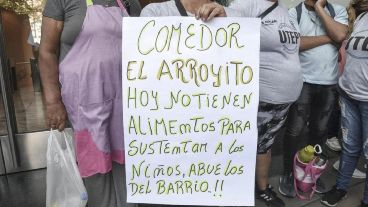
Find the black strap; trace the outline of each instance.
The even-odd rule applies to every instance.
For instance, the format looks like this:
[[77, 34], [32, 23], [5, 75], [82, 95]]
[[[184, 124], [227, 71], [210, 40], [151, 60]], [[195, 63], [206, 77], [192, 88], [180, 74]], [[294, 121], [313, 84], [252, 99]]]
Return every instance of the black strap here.
[[363, 12], [365, 13], [360, 14], [359, 20], [361, 20], [368, 12]]
[[331, 17], [334, 19], [334, 18], [336, 15], [335, 11], [332, 5], [328, 2], [327, 2], [326, 6], [329, 12]]
[[125, 7], [128, 13], [130, 14], [130, 11], [131, 5], [129, 1], [130, 0], [121, 0]]
[[256, 17], [259, 18], [263, 19], [265, 17], [275, 9], [278, 5], [278, 0], [276, 2], [261, 14]]
[[300, 23], [300, 21], [302, 12], [302, 8], [303, 2], [302, 2], [295, 7], [297, 14], [297, 21], [299, 25]]
[[179, 12], [181, 15], [182, 16], [188, 16], [188, 15], [183, 5], [180, 0], [175, 0], [175, 2], [176, 6], [179, 11]]

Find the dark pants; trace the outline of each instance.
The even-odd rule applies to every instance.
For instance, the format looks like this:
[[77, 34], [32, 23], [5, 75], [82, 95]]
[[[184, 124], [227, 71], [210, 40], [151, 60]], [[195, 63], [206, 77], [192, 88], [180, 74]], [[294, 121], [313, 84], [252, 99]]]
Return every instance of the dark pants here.
[[337, 137], [339, 140], [341, 137], [340, 128], [341, 112], [338, 98], [336, 98], [336, 100], [334, 104], [334, 107], [330, 116], [329, 122], [328, 125], [327, 138]]
[[[286, 123], [286, 130], [284, 140], [284, 172], [288, 173], [292, 172], [293, 166], [293, 159], [296, 152], [307, 144], [314, 145], [318, 144], [322, 145], [325, 141], [327, 133], [329, 119], [335, 103], [337, 94], [336, 85], [320, 85], [305, 83], [304, 82], [301, 94], [297, 101], [291, 106]], [[303, 133], [306, 126], [308, 129], [307, 140], [303, 140]]]

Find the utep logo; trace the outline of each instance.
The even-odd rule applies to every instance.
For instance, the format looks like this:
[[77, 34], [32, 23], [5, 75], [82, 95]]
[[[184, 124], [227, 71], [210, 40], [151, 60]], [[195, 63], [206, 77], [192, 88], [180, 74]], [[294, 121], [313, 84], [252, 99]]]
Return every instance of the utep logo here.
[[347, 52], [347, 54], [354, 58], [359, 59], [368, 59], [368, 30], [364, 30], [354, 34], [354, 35], [350, 37], [345, 48]]
[[298, 52], [298, 46], [300, 35], [300, 34], [298, 31], [297, 33], [294, 25], [289, 25], [285, 23], [281, 23], [283, 24], [280, 24], [278, 30], [280, 39], [280, 43], [282, 44], [284, 51], [290, 54], [294, 54], [294, 53]]

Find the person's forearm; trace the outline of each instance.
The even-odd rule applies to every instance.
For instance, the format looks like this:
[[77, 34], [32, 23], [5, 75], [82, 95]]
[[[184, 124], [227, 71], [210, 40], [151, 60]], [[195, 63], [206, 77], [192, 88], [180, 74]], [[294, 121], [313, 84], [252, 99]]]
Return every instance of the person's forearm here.
[[340, 44], [345, 40], [347, 33], [348, 29], [347, 25], [342, 24], [336, 21], [325, 11], [324, 7], [321, 6], [317, 4], [314, 7], [317, 14], [320, 18], [325, 28], [327, 34], [335, 43]]
[[55, 103], [61, 100], [61, 96], [59, 79], [58, 64], [58, 56], [56, 52], [52, 52], [43, 50], [43, 48], [40, 48], [40, 60], [39, 58], [40, 73], [43, 86], [43, 90], [45, 97], [46, 103]]
[[321, 36], [301, 36], [300, 43], [300, 51], [304, 51], [307, 50], [323, 45], [332, 43], [331, 37], [330, 39], [327, 35], [323, 35]]

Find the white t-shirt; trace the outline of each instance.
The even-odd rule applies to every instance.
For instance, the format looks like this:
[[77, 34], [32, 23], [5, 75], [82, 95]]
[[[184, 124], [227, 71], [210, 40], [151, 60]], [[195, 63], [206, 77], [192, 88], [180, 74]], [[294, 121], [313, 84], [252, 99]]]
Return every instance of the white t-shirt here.
[[357, 18], [354, 26], [354, 30], [350, 37], [346, 46], [346, 62], [345, 69], [343, 74], [339, 80], [339, 85], [348, 95], [354, 99], [359, 101], [368, 102], [368, 13], [364, 13]]
[[[298, 24], [289, 18], [287, 8], [280, 2], [278, 7], [262, 19], [261, 33], [260, 76], [260, 101], [275, 104], [291, 103], [297, 100], [301, 91], [303, 82], [299, 58], [299, 49], [300, 41]], [[239, 10], [244, 17], [257, 17], [274, 4], [274, 2], [263, 0], [232, 0], [230, 3], [229, 8]]]
[[[326, 44], [321, 46], [304, 51], [300, 53], [300, 59], [303, 75], [304, 81], [308, 83], [314, 84], [327, 85], [332, 85], [337, 83], [338, 73], [338, 48], [332, 44]], [[301, 36], [313, 36], [326, 35], [325, 27], [319, 18], [314, 11], [309, 11], [302, 3], [302, 11], [299, 25]], [[335, 14], [334, 20], [340, 23], [347, 25], [348, 23], [348, 16], [345, 8], [339, 5], [331, 4], [333, 6], [336, 16]], [[289, 10], [290, 18], [297, 22], [297, 13], [295, 7]], [[327, 6], [325, 9], [328, 14], [329, 12]]]

